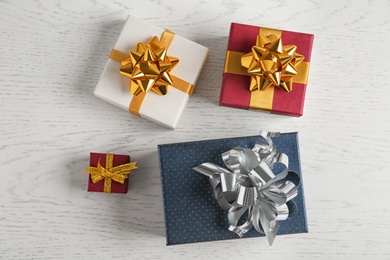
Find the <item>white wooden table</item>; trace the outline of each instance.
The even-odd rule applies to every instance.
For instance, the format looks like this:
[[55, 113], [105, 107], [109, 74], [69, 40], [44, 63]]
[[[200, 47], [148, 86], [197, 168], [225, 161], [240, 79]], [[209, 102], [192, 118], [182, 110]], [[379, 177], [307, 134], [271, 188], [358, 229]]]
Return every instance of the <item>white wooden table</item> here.
[[[390, 2], [385, 0], [371, 1], [187, 1], [56, 1], [0, 1], [0, 177], [0, 258], [5, 259], [233, 259], [390, 259], [390, 168], [388, 164], [390, 153], [390, 90], [389, 86], [390, 66]], [[265, 238], [246, 239], [171, 246], [165, 246], [162, 202], [156, 144], [257, 134], [260, 129], [285, 132], [299, 131], [301, 158], [309, 227], [309, 233], [279, 236], [272, 247], [268, 246]], [[173, 131], [133, 116], [94, 97], [92, 93], [128, 13], [161, 27], [166, 28], [210, 48], [209, 59], [177, 129]], [[218, 102], [229, 27], [232, 21], [315, 34], [310, 74], [303, 117], [295, 118], [217, 106]], [[88, 175], [81, 173], [88, 166], [89, 151], [130, 154], [141, 169], [132, 176], [129, 192], [125, 195], [86, 192]]]

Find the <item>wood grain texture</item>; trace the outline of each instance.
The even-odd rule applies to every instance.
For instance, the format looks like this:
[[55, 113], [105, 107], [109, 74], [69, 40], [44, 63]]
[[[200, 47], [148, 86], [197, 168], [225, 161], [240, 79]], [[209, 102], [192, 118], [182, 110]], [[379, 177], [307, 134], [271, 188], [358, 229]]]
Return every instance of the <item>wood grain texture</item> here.
[[[388, 160], [390, 153], [390, 89], [388, 85], [390, 51], [390, 2], [383, 0], [373, 1], [321, 0], [283, 1], [157, 1], [37, 1], [0, 1], [0, 175], [0, 259], [247, 259], [251, 258], [280, 259], [390, 259], [390, 211], [388, 206], [390, 179]], [[265, 238], [246, 239], [174, 246], [165, 246], [162, 202], [156, 144], [256, 134], [259, 129], [284, 132], [299, 131], [303, 176], [310, 232], [306, 234], [279, 236], [272, 247], [268, 247]], [[211, 54], [177, 130], [172, 131], [129, 114], [94, 97], [92, 93], [128, 13], [209, 47]], [[217, 106], [228, 34], [231, 21], [315, 34], [314, 45], [304, 115], [300, 119]], [[80, 173], [87, 167], [89, 151], [129, 154], [139, 163], [140, 170], [131, 176], [129, 193], [125, 195], [90, 193], [86, 192], [88, 175]]]

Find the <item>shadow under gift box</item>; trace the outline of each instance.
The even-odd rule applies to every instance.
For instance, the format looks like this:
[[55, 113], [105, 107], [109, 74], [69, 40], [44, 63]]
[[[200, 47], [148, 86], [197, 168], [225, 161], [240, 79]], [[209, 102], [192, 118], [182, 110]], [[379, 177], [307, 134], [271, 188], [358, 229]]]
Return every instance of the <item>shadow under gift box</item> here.
[[[176, 127], [188, 102], [190, 95], [169, 85], [167, 94], [162, 96], [152, 91], [147, 92], [138, 112], [141, 117], [171, 129]], [[175, 57], [179, 59], [179, 63], [175, 66], [171, 72], [172, 75], [195, 86], [197, 80], [206, 61], [208, 53], [208, 48], [191, 41], [178, 35], [175, 35], [167, 51], [167, 55]], [[121, 75], [119, 71], [122, 64], [118, 62], [109, 58], [97, 85], [94, 91], [94, 95], [103, 100], [124, 110], [129, 110], [129, 106], [134, 96], [129, 91], [130, 79]], [[164, 29], [151, 25], [134, 17], [129, 16], [124, 26], [116, 43], [113, 48], [126, 54], [130, 51], [134, 51], [139, 42], [147, 42], [155, 36], [160, 38], [164, 31]], [[129, 117], [134, 117], [134, 115], [129, 115]]]
[[[272, 113], [299, 117], [303, 115], [303, 111], [307, 84], [298, 83], [293, 81], [291, 93], [277, 87], [271, 86], [262, 91], [256, 90], [252, 93], [249, 89], [250, 83], [250, 76], [237, 74], [226, 71], [228, 66], [225, 59], [225, 70], [223, 76], [222, 85], [220, 95], [220, 105], [243, 109], [264, 110]], [[248, 25], [244, 24], [232, 23], [230, 30], [227, 49], [228, 52], [249, 53], [256, 42], [256, 38], [260, 31], [263, 27]], [[303, 62], [310, 63], [314, 35], [275, 29], [264, 28], [267, 31], [276, 31], [280, 32], [283, 46], [290, 45], [297, 45], [296, 52], [305, 56]], [[241, 67], [241, 59], [235, 61], [236, 66]]]
[[[162, 188], [163, 203], [167, 245], [231, 239], [239, 238], [236, 234], [228, 230], [229, 224], [227, 214], [218, 204], [212, 193], [209, 181], [207, 177], [193, 171], [193, 167], [205, 162], [211, 162], [225, 167], [220, 154], [235, 147], [252, 148], [256, 142], [265, 142], [262, 136], [250, 136], [246, 137], [231, 138], [159, 145], [158, 147]], [[301, 179], [297, 197], [292, 200], [290, 216], [287, 220], [278, 221], [279, 225], [278, 235], [285, 234], [304, 233], [308, 232], [301, 171], [298, 138], [298, 133], [286, 133], [272, 139], [278, 152], [285, 153], [289, 158], [289, 171], [293, 171], [299, 175]], [[242, 238], [265, 236], [252, 229], [245, 234]]]

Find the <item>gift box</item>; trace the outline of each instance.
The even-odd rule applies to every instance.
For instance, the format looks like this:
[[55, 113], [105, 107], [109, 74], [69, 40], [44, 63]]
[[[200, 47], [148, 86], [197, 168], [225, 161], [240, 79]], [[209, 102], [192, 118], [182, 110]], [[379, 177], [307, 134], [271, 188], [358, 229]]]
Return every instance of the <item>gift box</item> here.
[[[94, 91], [94, 95], [103, 100], [136, 115], [172, 129], [176, 127], [183, 112], [206, 60], [208, 52], [207, 48], [164, 29], [146, 23], [133, 17], [129, 16], [112, 51], [99, 81]], [[134, 88], [138, 83], [138, 89]]]
[[91, 192], [120, 193], [127, 194], [129, 178], [128, 177], [132, 172], [132, 170], [137, 169], [136, 162], [130, 162], [130, 156], [128, 155], [111, 154], [95, 153], [91, 152], [90, 155], [90, 161], [88, 169], [85, 171], [89, 174], [88, 191]]
[[[192, 170], [192, 168], [205, 162], [211, 162], [223, 167], [224, 165], [221, 154], [235, 147], [252, 148], [255, 143], [265, 139], [261, 136], [242, 137], [180, 143], [159, 145], [158, 148], [160, 164], [162, 191], [166, 237], [167, 245], [239, 238], [237, 234], [228, 230], [229, 224], [227, 212], [221, 208], [214, 196], [208, 178]], [[278, 235], [308, 232], [302, 180], [297, 188], [298, 194], [291, 202], [289, 206], [290, 214], [289, 218], [279, 222]], [[286, 154], [289, 159], [289, 171], [293, 171], [302, 179], [297, 133], [286, 133], [272, 139], [278, 151]], [[258, 237], [264, 235], [251, 228], [243, 237]]]
[[232, 23], [229, 36], [220, 97], [220, 105], [238, 108], [268, 111], [272, 113], [293, 116], [302, 116], [311, 57], [312, 47], [314, 36], [311, 34], [300, 33], [268, 28], [235, 23]]

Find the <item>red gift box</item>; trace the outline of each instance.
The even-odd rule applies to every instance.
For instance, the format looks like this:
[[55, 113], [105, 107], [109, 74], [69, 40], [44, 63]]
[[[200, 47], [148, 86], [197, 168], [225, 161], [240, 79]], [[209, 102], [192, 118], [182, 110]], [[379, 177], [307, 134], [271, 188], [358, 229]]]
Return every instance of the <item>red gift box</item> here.
[[[246, 109], [257, 109], [269, 111], [272, 113], [294, 116], [301, 116], [303, 112], [307, 80], [307, 76], [311, 57], [312, 46], [314, 35], [280, 30], [242, 24], [232, 23], [231, 25], [228, 43], [226, 60], [220, 97], [220, 105]], [[235, 66], [240, 68], [238, 73], [229, 71], [231, 63], [240, 63], [242, 54], [250, 53], [252, 48], [256, 43], [256, 39], [259, 34], [260, 30], [280, 33], [283, 45], [293, 45], [297, 46], [296, 52], [305, 56], [301, 66], [306, 68], [306, 79], [305, 83], [294, 82], [293, 76], [292, 91], [288, 92], [278, 87], [269, 87], [263, 91], [258, 90], [250, 91], [249, 88], [251, 78], [244, 67], [239, 64]], [[230, 65], [228, 64], [229, 60], [229, 52], [235, 54], [235, 60], [230, 58]], [[258, 105], [259, 99], [262, 104]]]
[[[90, 155], [90, 162], [89, 167], [98, 167], [98, 162], [103, 167], [108, 170], [113, 167], [130, 163], [130, 155], [119, 155], [117, 154], [111, 155], [112, 165], [110, 166], [107, 165], [107, 159], [110, 154], [95, 153], [91, 152]], [[126, 175], [126, 177], [123, 184], [114, 180], [111, 180], [111, 186], [110, 193], [120, 193], [124, 194], [127, 193], [129, 180]], [[88, 192], [104, 192], [104, 188], [105, 178], [95, 183], [92, 180], [91, 174], [89, 175]], [[134, 168], [136, 168], [135, 163], [134, 164]]]

